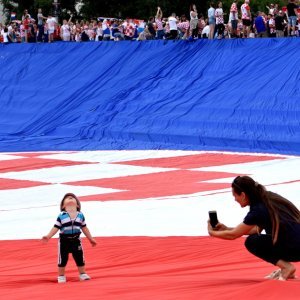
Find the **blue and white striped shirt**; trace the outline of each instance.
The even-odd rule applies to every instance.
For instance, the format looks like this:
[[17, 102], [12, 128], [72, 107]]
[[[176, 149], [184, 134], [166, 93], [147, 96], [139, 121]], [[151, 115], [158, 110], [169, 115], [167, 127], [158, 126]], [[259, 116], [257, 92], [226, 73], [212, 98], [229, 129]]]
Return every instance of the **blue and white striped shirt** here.
[[54, 226], [55, 227], [59, 229], [61, 234], [71, 235], [76, 234], [80, 234], [81, 232], [81, 228], [86, 226], [85, 219], [85, 218], [82, 212], [78, 212], [76, 218], [72, 220], [70, 216], [66, 211], [62, 211], [59, 215]]

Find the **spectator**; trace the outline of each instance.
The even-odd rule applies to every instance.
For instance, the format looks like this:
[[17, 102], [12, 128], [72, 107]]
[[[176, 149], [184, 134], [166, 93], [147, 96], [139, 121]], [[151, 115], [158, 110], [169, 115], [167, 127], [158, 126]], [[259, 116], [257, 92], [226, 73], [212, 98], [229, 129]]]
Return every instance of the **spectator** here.
[[209, 33], [209, 39], [213, 39], [214, 38], [215, 26], [216, 20], [215, 16], [215, 12], [214, 3], [212, 2], [210, 2], [210, 8], [208, 10], [208, 23], [210, 28]]
[[115, 41], [124, 40], [124, 36], [122, 32], [122, 25], [121, 27], [118, 20], [115, 20], [112, 25], [111, 27], [112, 31], [112, 35]]
[[268, 6], [265, 7], [268, 9], [268, 15], [271, 14], [269, 15], [274, 15], [275, 13], [275, 5], [274, 4], [270, 4], [270, 7]]
[[132, 20], [132, 19], [127, 18], [125, 22], [123, 24], [124, 32], [124, 36], [125, 40], [132, 40], [134, 38], [136, 27], [135, 29], [135, 25]]
[[42, 9], [40, 8], [38, 9], [37, 20], [38, 33], [37, 40], [38, 42], [42, 42], [44, 34], [44, 21], [47, 20], [47, 17], [44, 17], [42, 11]]
[[261, 37], [266, 37], [266, 32], [267, 30], [266, 25], [266, 21], [264, 17], [263, 18], [263, 14], [260, 10], [259, 12], [258, 10], [257, 15], [254, 21], [254, 26], [256, 30], [257, 36], [258, 37], [263, 38]]
[[110, 41], [111, 39], [112, 34], [111, 31], [110, 25], [107, 19], [104, 19], [102, 23], [103, 37], [103, 41]]
[[182, 15], [180, 19], [180, 21], [177, 25], [179, 34], [179, 38], [183, 39], [187, 39], [189, 37], [190, 31], [190, 23], [187, 19], [185, 15]]
[[[139, 35], [144, 32], [145, 28], [146, 26], [147, 28], [146, 22], [145, 24], [144, 20], [138, 20], [138, 24], [137, 31], [138, 35]], [[150, 35], [150, 32], [149, 33]]]
[[218, 39], [222, 39], [223, 38], [224, 28], [225, 30], [224, 23], [224, 15], [222, 6], [222, 2], [220, 0], [218, 3], [218, 8], [215, 10], [216, 24], [217, 37]]
[[178, 35], [178, 29], [177, 25], [178, 21], [176, 18], [176, 14], [174, 13], [172, 13], [170, 17], [169, 16], [168, 20], [170, 31], [170, 39], [176, 39]]
[[96, 30], [96, 34], [95, 41], [102, 41], [103, 39], [103, 34], [102, 23], [100, 20], [97, 24]]
[[245, 0], [243, 5], [241, 7], [241, 11], [243, 27], [243, 37], [249, 37], [251, 22], [251, 15], [250, 8], [249, 4], [250, 0]]
[[198, 38], [201, 38], [202, 36], [202, 32], [205, 27], [207, 24], [205, 20], [204, 21], [204, 16], [201, 14], [199, 14], [198, 17], [199, 18], [198, 21]]
[[37, 27], [34, 19], [31, 19], [28, 25], [28, 42], [33, 43], [37, 42], [36, 41], [37, 33]]
[[81, 27], [79, 22], [78, 24], [78, 20], [75, 25], [75, 30], [74, 28], [75, 36], [75, 40], [76, 42], [80, 42], [81, 40], [81, 34], [82, 32]]
[[154, 25], [154, 17], [151, 16], [149, 19], [149, 20], [146, 26], [147, 26], [147, 28], [149, 32], [148, 36], [147, 34], [147, 39], [155, 39], [156, 35], [156, 31]]
[[237, 37], [237, 31], [238, 15], [237, 0], [234, 0], [232, 4], [230, 9], [229, 22], [231, 25], [231, 37]]
[[201, 38], [206, 39], [209, 37], [210, 33], [210, 27], [206, 22], [206, 26], [203, 28]]
[[197, 9], [195, 4], [192, 4], [190, 8], [190, 34], [193, 38], [198, 37], [198, 14]]
[[1, 33], [3, 38], [3, 43], [6, 44], [10, 43], [12, 42], [9, 36], [8, 30], [9, 29], [5, 26]]
[[158, 39], [163, 39], [165, 35], [164, 29], [163, 27], [162, 16], [163, 18], [163, 13], [160, 7], [157, 7], [157, 12], [155, 18], [156, 28], [157, 26], [156, 37]]
[[63, 21], [63, 25], [61, 27], [61, 40], [64, 41], [70, 41], [71, 39], [71, 29], [69, 25], [69, 23], [65, 18]]
[[57, 25], [56, 20], [51, 14], [49, 14], [46, 22], [47, 23], [48, 37], [48, 42], [50, 43], [54, 41], [54, 32]]
[[296, 34], [295, 30], [296, 30], [297, 12], [297, 5], [295, 4], [295, 0], [289, 0], [289, 2], [287, 6], [287, 10], [286, 12], [288, 20], [288, 34], [289, 36], [293, 36]]
[[30, 19], [30, 15], [28, 13], [25, 17], [24, 15], [24, 18], [22, 18], [23, 29], [24, 31], [25, 42], [28, 42], [29, 28]]
[[95, 32], [93, 23], [91, 22], [86, 30], [88, 36], [90, 41], [94, 41], [95, 39]]
[[273, 15], [276, 16], [279, 12], [279, 7], [277, 3], [274, 5]]
[[284, 32], [286, 25], [284, 17], [284, 15], [283, 11], [280, 10], [278, 14], [275, 18], [275, 25], [276, 33], [276, 37], [284, 37]]
[[25, 16], [29, 16], [29, 19], [31, 19], [31, 15], [29, 14], [27, 9], [25, 9], [22, 16], [22, 21], [27, 17]]
[[276, 37], [276, 33], [275, 22], [274, 18], [272, 14], [269, 14], [268, 17], [267, 25], [268, 37]]

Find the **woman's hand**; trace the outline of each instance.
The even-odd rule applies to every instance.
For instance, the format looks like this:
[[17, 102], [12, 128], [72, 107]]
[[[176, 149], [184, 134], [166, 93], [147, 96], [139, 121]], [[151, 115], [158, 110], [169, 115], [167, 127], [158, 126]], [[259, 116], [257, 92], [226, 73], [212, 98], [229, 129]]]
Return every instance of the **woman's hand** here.
[[212, 227], [209, 220], [208, 221], [208, 232], [210, 236], [214, 236], [214, 232], [219, 231], [223, 231], [228, 229], [229, 228], [225, 225], [221, 223], [219, 223], [214, 227]]
[[233, 228], [228, 227], [221, 223], [218, 223], [215, 228], [212, 227], [209, 221], [208, 222], [208, 232], [210, 236], [212, 236], [217, 237], [222, 239], [233, 240], [240, 237], [244, 235], [248, 235], [253, 231], [256, 226], [254, 225], [247, 225], [243, 223], [241, 223], [235, 227]]
[[208, 233], [211, 237], [213, 233], [213, 227], [211, 225], [209, 219], [207, 223], [208, 224], [207, 231], [208, 229]]
[[228, 229], [229, 228], [225, 225], [221, 223], [218, 223], [215, 227], [214, 229], [213, 227], [213, 230], [218, 231], [223, 231]]

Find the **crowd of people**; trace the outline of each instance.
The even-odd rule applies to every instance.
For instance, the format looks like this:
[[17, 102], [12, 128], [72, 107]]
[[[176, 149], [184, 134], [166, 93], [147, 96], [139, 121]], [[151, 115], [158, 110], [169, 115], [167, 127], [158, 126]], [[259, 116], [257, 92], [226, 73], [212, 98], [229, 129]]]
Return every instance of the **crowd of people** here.
[[24, 43], [64, 41], [82, 42], [91, 41], [149, 40], [158, 39], [193, 39], [206, 38], [210, 39], [237, 38], [274, 37], [284, 37], [291, 36], [300, 37], [300, 6], [298, 0], [290, 0], [286, 6], [279, 8], [278, 4], [271, 4], [264, 9], [267, 11], [259, 11], [254, 14], [251, 10], [250, 0], [245, 0], [239, 8], [237, 1], [233, 0], [228, 14], [223, 11], [223, 5], [221, 1], [216, 3], [212, 2], [206, 14], [198, 13], [196, 5], [191, 5], [189, 16], [183, 15], [178, 17], [175, 12], [166, 18], [163, 14], [162, 8], [158, 7], [155, 16], [151, 16], [147, 21], [128, 18], [124, 20], [112, 18], [100, 18], [88, 21], [74, 19], [73, 15], [59, 23], [57, 18], [51, 15], [44, 16], [42, 10], [38, 9], [36, 17], [32, 17], [26, 9], [20, 20], [13, 20], [7, 25], [0, 24], [0, 43]]

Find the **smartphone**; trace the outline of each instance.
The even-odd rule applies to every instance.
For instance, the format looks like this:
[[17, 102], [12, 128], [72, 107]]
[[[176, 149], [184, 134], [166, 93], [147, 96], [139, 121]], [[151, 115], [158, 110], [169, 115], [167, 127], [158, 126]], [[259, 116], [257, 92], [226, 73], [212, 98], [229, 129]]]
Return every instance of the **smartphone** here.
[[215, 228], [215, 227], [219, 222], [217, 216], [217, 212], [215, 211], [209, 211], [209, 217], [210, 223], [213, 228]]

